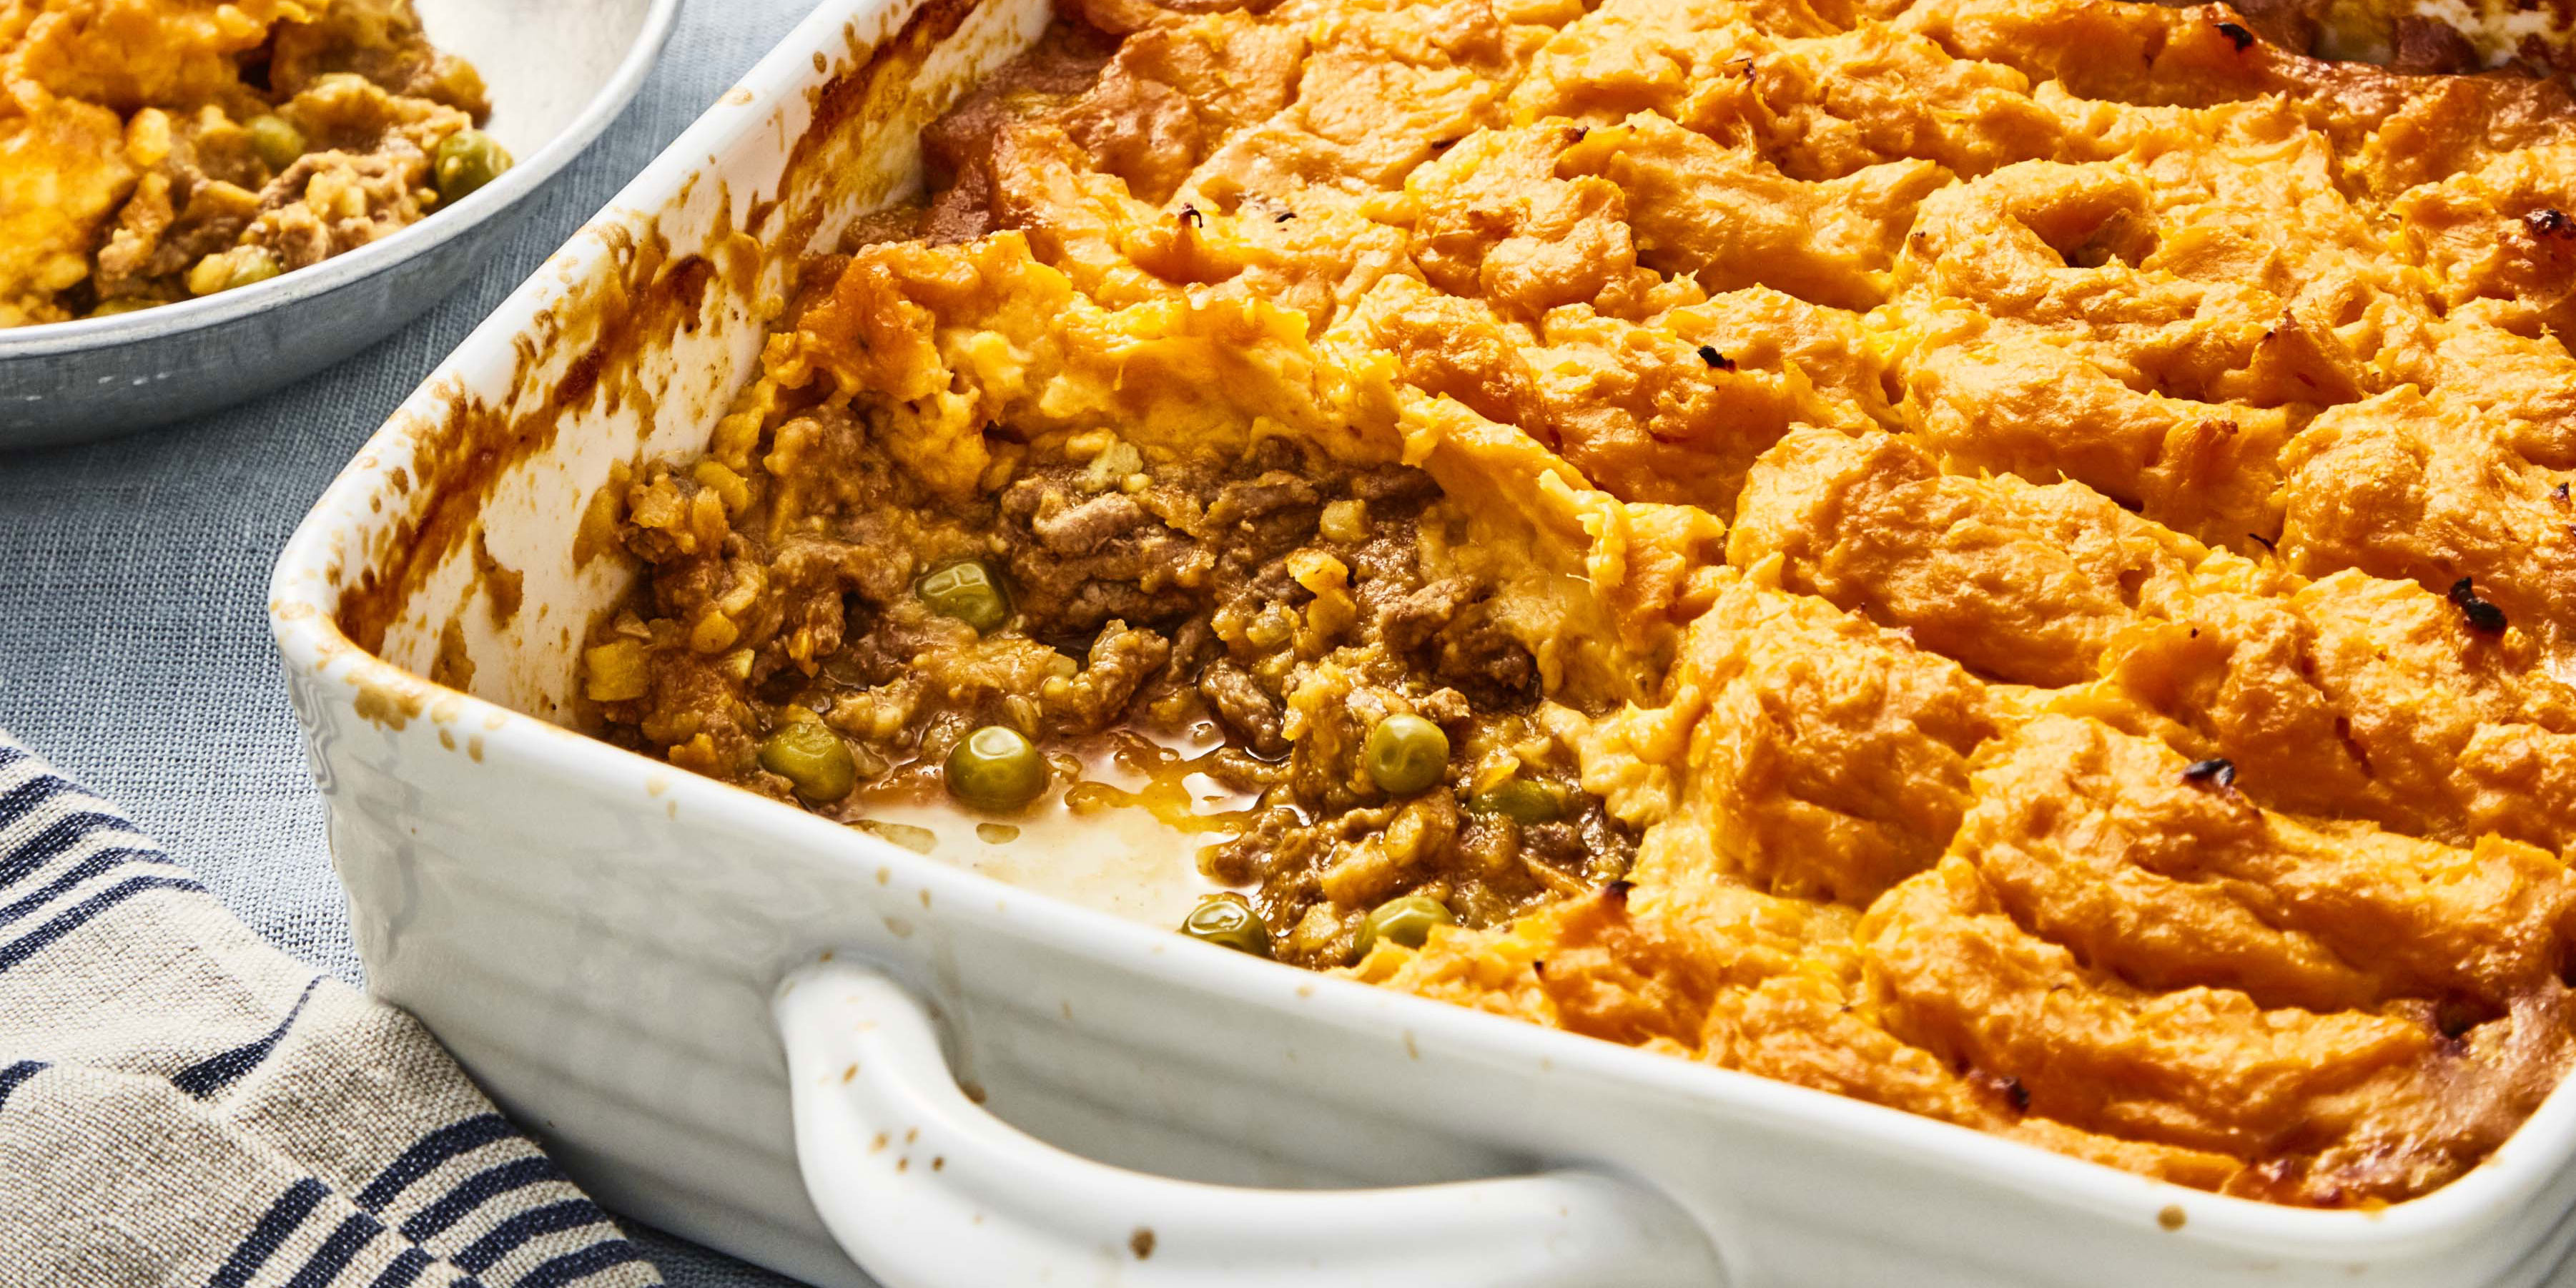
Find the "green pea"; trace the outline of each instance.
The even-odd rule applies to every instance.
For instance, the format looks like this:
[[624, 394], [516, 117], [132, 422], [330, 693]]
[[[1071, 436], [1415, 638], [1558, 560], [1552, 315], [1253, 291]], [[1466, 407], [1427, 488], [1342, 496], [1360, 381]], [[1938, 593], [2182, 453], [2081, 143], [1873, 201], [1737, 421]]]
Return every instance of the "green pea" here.
[[284, 270], [273, 253], [262, 247], [250, 247], [238, 256], [222, 289], [227, 290], [236, 289], [278, 277]]
[[999, 627], [1010, 615], [1009, 599], [996, 572], [980, 560], [967, 560], [942, 566], [921, 578], [915, 585], [916, 596], [933, 611], [963, 621], [981, 633]]
[[1267, 925], [1261, 915], [1239, 896], [1216, 895], [1199, 902], [1182, 922], [1181, 931], [1185, 935], [1260, 957], [1270, 957], [1271, 951]]
[[1380, 939], [1418, 949], [1426, 942], [1429, 931], [1434, 926], [1455, 924], [1455, 917], [1442, 903], [1424, 895], [1408, 895], [1383, 903], [1364, 917], [1354, 940], [1354, 960], [1364, 960]]
[[1420, 792], [1442, 779], [1451, 747], [1445, 734], [1435, 723], [1416, 715], [1390, 715], [1371, 730], [1364, 747], [1366, 769], [1372, 781], [1389, 795], [1404, 796]]
[[251, 118], [244, 126], [252, 149], [272, 171], [284, 171], [308, 150], [308, 142], [305, 135], [291, 123], [274, 114], [265, 114]]
[[1524, 826], [1556, 821], [1563, 816], [1563, 804], [1555, 790], [1538, 782], [1515, 777], [1469, 799], [1466, 806], [1470, 812], [1505, 817]]
[[947, 790], [967, 804], [994, 811], [1010, 810], [1025, 805], [1044, 792], [1048, 783], [1048, 768], [1043, 757], [1025, 736], [1005, 726], [987, 726], [977, 729], [957, 744], [945, 761], [944, 774]]
[[835, 802], [849, 795], [856, 783], [855, 759], [841, 737], [820, 722], [801, 720], [781, 726], [761, 744], [757, 757], [764, 768], [789, 779], [799, 797], [816, 804]]
[[493, 137], [481, 130], [461, 129], [440, 141], [433, 154], [433, 178], [442, 200], [452, 204], [489, 183], [514, 165], [512, 157]]

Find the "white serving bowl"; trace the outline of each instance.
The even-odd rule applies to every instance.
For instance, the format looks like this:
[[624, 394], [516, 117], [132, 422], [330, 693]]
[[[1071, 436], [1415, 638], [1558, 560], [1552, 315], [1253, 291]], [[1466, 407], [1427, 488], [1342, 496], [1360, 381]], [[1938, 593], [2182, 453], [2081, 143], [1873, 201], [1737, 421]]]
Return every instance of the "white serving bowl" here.
[[500, 1103], [610, 1206], [762, 1264], [828, 1284], [1157, 1286], [1906, 1285], [1910, 1288], [2532, 1287], [2554, 1272], [2576, 1235], [2576, 1096], [2562, 1087], [2486, 1165], [2431, 1195], [2374, 1212], [2297, 1210], [2197, 1192], [1874, 1105], [1294, 970], [999, 882], [565, 729], [585, 630], [634, 585], [627, 560], [575, 557], [581, 514], [616, 462], [699, 450], [731, 397], [754, 376], [766, 328], [806, 254], [830, 248], [856, 217], [919, 189], [918, 128], [1044, 29], [1046, 0], [830, 0], [471, 336], [336, 480], [284, 552], [272, 585], [272, 620], [315, 764], [371, 990], [420, 1016]]
[[300, 379], [385, 337], [445, 297], [500, 244], [534, 195], [604, 130], [636, 93], [676, 23], [680, 0], [416, 0], [433, 42], [472, 61], [487, 83], [494, 114], [488, 127], [518, 159], [512, 170], [459, 203], [376, 243], [254, 286], [127, 314], [0, 330], [0, 450], [100, 438], [209, 412]]

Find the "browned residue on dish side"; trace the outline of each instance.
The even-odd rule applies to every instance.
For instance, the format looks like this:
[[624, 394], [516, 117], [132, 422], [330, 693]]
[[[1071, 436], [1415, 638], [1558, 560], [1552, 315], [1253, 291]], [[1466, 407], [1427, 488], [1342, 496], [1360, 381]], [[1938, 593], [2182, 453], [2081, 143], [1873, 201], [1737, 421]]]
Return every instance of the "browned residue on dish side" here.
[[[824, 209], [819, 190], [802, 201], [792, 201], [786, 187], [802, 175], [828, 179], [816, 156], [854, 136], [854, 128], [887, 122], [900, 114], [905, 104], [922, 98], [914, 83], [929, 54], [958, 30], [977, 7], [976, 0], [928, 0], [895, 32], [871, 46], [854, 27], [844, 30], [848, 48], [844, 69], [808, 93], [813, 117], [793, 145], [782, 169], [782, 190], [754, 207], [745, 225], [782, 253], [809, 246]], [[816, 72], [827, 69], [825, 55], [815, 54]], [[937, 92], [927, 97], [943, 103], [955, 95]], [[771, 225], [784, 212], [784, 223]]]
[[[510, 388], [520, 391], [511, 406], [497, 406], [450, 383], [438, 415], [410, 423], [421, 480], [408, 515], [378, 534], [363, 574], [344, 593], [337, 619], [343, 631], [370, 653], [381, 649], [386, 631], [415, 593], [477, 527], [483, 506], [510, 469], [546, 449], [567, 417], [589, 406], [610, 412], [633, 407], [648, 427], [669, 377], [649, 369], [646, 359], [665, 348], [670, 335], [701, 326], [710, 283], [721, 272], [747, 295], [760, 261], [756, 246], [731, 226], [728, 202], [707, 242], [715, 259], [695, 254], [674, 258], [657, 222], [599, 230], [616, 270], [594, 276], [539, 314], [534, 334], [520, 339]], [[544, 356], [580, 343], [578, 355], [541, 395], [529, 392], [530, 383]], [[517, 597], [515, 584], [494, 596], [495, 614]]]
[[426, 703], [426, 694], [411, 685], [375, 683], [360, 677], [353, 706], [359, 717], [394, 731], [402, 731], [411, 719], [420, 715]]
[[522, 603], [524, 580], [523, 574], [502, 564], [490, 550], [484, 529], [477, 525], [472, 550], [476, 579], [487, 592], [486, 602], [496, 629], [505, 628], [516, 615]]
[[[418, 487], [401, 466], [387, 472], [388, 492], [408, 503], [405, 516], [373, 534], [362, 572], [343, 590], [336, 623], [355, 644], [374, 654], [415, 593], [475, 529], [482, 509], [503, 476], [549, 447], [566, 416], [595, 403], [607, 411], [633, 405], [649, 428], [666, 379], [646, 369], [645, 358], [666, 348], [669, 337], [703, 325], [709, 285], [722, 275], [737, 299], [753, 300], [763, 261], [762, 245], [795, 247], [814, 233], [820, 202], [782, 202], [785, 187], [812, 168], [812, 156], [855, 127], [896, 116], [913, 93], [911, 83], [927, 56], [977, 9], [974, 0], [930, 0], [884, 41], [870, 48], [853, 31], [847, 68], [813, 92], [813, 117], [782, 168], [781, 191], [753, 201], [739, 229], [732, 221], [733, 201], [719, 201], [718, 227], [705, 239], [706, 253], [675, 257], [656, 220], [598, 230], [617, 271], [595, 274], [543, 311], [517, 345], [511, 399], [500, 406], [468, 393], [451, 376], [435, 415], [413, 419], [406, 430], [417, 444]], [[580, 354], [542, 394], [529, 389], [543, 358], [580, 343]], [[487, 574], [495, 614], [506, 622], [518, 586], [502, 591]], [[771, 226], [786, 205], [796, 206], [787, 228]]]
[[475, 667], [465, 641], [461, 623], [453, 617], [443, 625], [428, 677], [432, 682], [451, 689], [468, 690], [472, 684]]
[[612, 462], [608, 476], [585, 502], [582, 518], [576, 528], [572, 552], [575, 569], [584, 568], [600, 554], [621, 551], [616, 536], [616, 525], [623, 510], [625, 493], [632, 479], [632, 467], [625, 461]]

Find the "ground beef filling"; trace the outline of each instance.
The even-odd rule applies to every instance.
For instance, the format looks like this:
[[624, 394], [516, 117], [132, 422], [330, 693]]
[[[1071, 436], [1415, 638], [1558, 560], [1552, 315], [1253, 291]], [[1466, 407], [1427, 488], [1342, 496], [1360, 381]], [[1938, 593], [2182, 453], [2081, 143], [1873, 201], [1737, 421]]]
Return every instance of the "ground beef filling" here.
[[[889, 459], [849, 415], [820, 407], [780, 425], [762, 473], [656, 464], [625, 480], [616, 537], [650, 569], [637, 602], [605, 627], [589, 681], [612, 739], [847, 822], [863, 821], [873, 802], [941, 794], [946, 758], [969, 731], [997, 724], [1030, 737], [1052, 762], [1049, 802], [1084, 793], [1105, 760], [1168, 779], [1201, 774], [1237, 796], [1200, 866], [1262, 912], [1276, 957], [1309, 965], [1341, 965], [1367, 912], [1405, 894], [1434, 898], [1466, 925], [1493, 925], [1552, 897], [1580, 893], [1624, 873], [1633, 842], [1572, 779], [1572, 763], [1532, 721], [1541, 686], [1532, 654], [1490, 612], [1490, 586], [1427, 569], [1423, 549], [1462, 521], [1418, 469], [1331, 465], [1275, 438], [1233, 459], [1149, 463], [1133, 447], [1100, 433], [1054, 462], [1026, 465], [967, 505], [941, 504]], [[1364, 763], [1371, 728], [1401, 714], [1438, 724], [1452, 748], [1438, 783], [1406, 795], [1381, 790]], [[762, 747], [783, 725], [819, 719], [850, 747], [859, 786], [822, 801], [763, 764]], [[984, 631], [924, 599], [923, 575], [971, 559], [999, 577], [1009, 616]]]

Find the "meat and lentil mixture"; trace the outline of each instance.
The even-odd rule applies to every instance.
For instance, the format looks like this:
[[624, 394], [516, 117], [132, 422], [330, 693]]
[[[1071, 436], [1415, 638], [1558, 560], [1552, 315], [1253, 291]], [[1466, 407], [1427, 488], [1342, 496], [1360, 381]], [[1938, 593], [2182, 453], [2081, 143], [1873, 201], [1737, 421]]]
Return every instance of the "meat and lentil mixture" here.
[[433, 48], [406, 0], [0, 0], [0, 328], [120, 313], [260, 282], [377, 240], [472, 192], [511, 164], [506, 150], [477, 127], [490, 115], [483, 84], [470, 64]]
[[1397, 464], [1335, 464], [1281, 437], [1232, 453], [1155, 458], [1105, 429], [1011, 445], [986, 486], [951, 500], [922, 485], [848, 407], [813, 406], [786, 413], [747, 473], [710, 458], [685, 469], [656, 462], [628, 485], [622, 537], [654, 570], [647, 600], [613, 622], [589, 657], [588, 684], [612, 731], [684, 765], [851, 821], [876, 800], [943, 792], [1003, 820], [1048, 790], [1075, 790], [1090, 758], [1121, 756], [1169, 776], [1202, 773], [1244, 799], [1233, 837], [1202, 855], [1209, 876], [1246, 890], [1271, 933], [1261, 950], [1308, 965], [1341, 965], [1378, 905], [1407, 894], [1482, 926], [1624, 873], [1634, 838], [1573, 781], [1574, 764], [1534, 721], [1542, 686], [1536, 659], [1497, 615], [1491, 585], [1445, 552], [1466, 527], [1429, 474]]
[[2474, 69], [2515, 55], [2394, 19], [2382, 68], [2310, 57], [2351, 15], [2075, 0], [1190, 0], [1071, 0], [1046, 43], [927, 132], [932, 190], [807, 269], [751, 385], [701, 457], [622, 466], [584, 521], [585, 547], [631, 551], [648, 576], [587, 649], [584, 682], [608, 737], [852, 822], [889, 796], [945, 796], [990, 819], [1178, 775], [1236, 794], [1187, 934], [1431, 997], [1878, 1102], [2181, 1183], [2296, 1205], [2367, 1206], [2424, 1194], [2477, 1165], [2557, 1083], [2571, 1059], [2576, 820], [2576, 355], [2576, 105], [2553, 79]]

